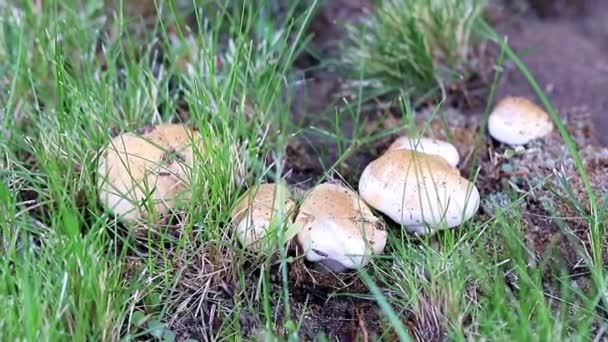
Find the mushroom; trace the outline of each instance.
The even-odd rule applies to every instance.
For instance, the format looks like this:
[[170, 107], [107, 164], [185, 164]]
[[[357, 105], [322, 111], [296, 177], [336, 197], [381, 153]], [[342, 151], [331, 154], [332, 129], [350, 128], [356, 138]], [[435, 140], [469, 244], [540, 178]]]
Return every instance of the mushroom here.
[[308, 194], [301, 205], [295, 223], [300, 228], [297, 239], [306, 254], [306, 259], [313, 262], [319, 262], [328, 269], [335, 272], [339, 272], [349, 269], [355, 269], [366, 265], [371, 254], [377, 254], [382, 252], [386, 244], [387, 234], [380, 220], [373, 214], [371, 210], [355, 192], [338, 184], [325, 183], [317, 186]]
[[460, 176], [458, 170], [452, 167], [443, 159], [435, 156], [414, 151], [402, 150], [388, 150], [384, 155], [369, 164], [362, 173], [359, 184], [359, 191], [363, 199], [372, 207], [382, 212], [398, 223], [403, 225], [410, 232], [418, 234], [432, 233], [438, 230], [457, 226], [472, 217], [478, 208], [480, 199], [478, 191], [474, 185]]
[[388, 150], [402, 149], [409, 150], [414, 150], [423, 153], [438, 156], [446, 160], [452, 167], [456, 167], [458, 165], [460, 158], [458, 151], [455, 146], [447, 142], [430, 138], [413, 138], [406, 136], [402, 136], [395, 140], [391, 145]]
[[113, 138], [109, 144], [101, 151], [98, 167], [98, 184], [100, 201], [122, 219], [127, 222], [139, 221], [147, 217], [151, 211], [158, 213], [165, 213], [176, 206], [180, 199], [186, 200], [190, 198], [189, 187], [190, 180], [189, 173], [192, 168], [194, 159], [193, 142], [198, 142], [199, 134], [183, 125], [175, 124], [162, 124], [157, 126], [140, 136], [133, 133], [125, 133]]
[[295, 203], [291, 197], [289, 190], [286, 186], [279, 184], [263, 184], [252, 188], [245, 193], [232, 212], [232, 222], [235, 228], [238, 239], [244, 246], [256, 250], [260, 250], [263, 246], [260, 242], [265, 237], [268, 230], [272, 225], [273, 219], [284, 219], [291, 224]]
[[523, 145], [535, 139], [540, 138], [550, 133], [554, 127], [548, 114], [541, 108], [526, 98], [518, 97], [506, 97], [499, 102], [489, 116], [488, 127], [489, 132], [492, 137], [501, 142], [511, 145]]

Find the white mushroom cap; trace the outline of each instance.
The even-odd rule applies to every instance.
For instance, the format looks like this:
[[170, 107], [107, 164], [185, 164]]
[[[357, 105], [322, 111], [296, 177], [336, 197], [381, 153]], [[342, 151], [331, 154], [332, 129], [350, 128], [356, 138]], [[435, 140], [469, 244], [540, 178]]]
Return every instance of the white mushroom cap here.
[[474, 185], [460, 176], [458, 170], [452, 167], [444, 160], [438, 157], [413, 151], [403, 150], [390, 150], [368, 165], [361, 176], [359, 184], [359, 191], [363, 199], [371, 206], [389, 216], [392, 220], [405, 226], [408, 231], [421, 234], [456, 226], [472, 217], [478, 209], [480, 197], [478, 191]]
[[190, 196], [189, 190], [190, 176], [194, 158], [192, 143], [199, 140], [198, 133], [182, 125], [170, 124], [164, 124], [155, 127], [150, 131], [141, 136], [131, 133], [122, 134], [112, 139], [110, 143], [102, 150], [98, 165], [98, 184], [100, 201], [122, 219], [128, 222], [139, 221], [146, 217], [152, 207], [156, 213], [164, 213], [176, 206], [178, 200], [188, 200]]
[[498, 141], [511, 145], [520, 145], [525, 144], [535, 139], [540, 138], [550, 133], [554, 127], [548, 114], [541, 108], [529, 100], [521, 97], [506, 97], [498, 103], [489, 117], [488, 128], [490, 135]]
[[294, 212], [295, 204], [287, 187], [280, 184], [263, 184], [252, 188], [245, 193], [232, 212], [232, 219], [238, 238], [243, 245], [254, 250], [259, 250], [265, 245], [260, 243], [272, 225], [273, 219], [285, 219], [287, 223], [291, 223]]
[[460, 157], [458, 151], [455, 146], [447, 142], [440, 140], [429, 138], [413, 138], [406, 136], [402, 136], [395, 140], [391, 145], [388, 150], [403, 149], [408, 150], [412, 150], [427, 154], [438, 156], [446, 160], [452, 167], [456, 167], [460, 161]]
[[381, 253], [385, 247], [387, 235], [381, 222], [359, 196], [353, 191], [341, 185], [326, 183], [317, 186], [307, 195], [299, 210], [295, 223], [300, 229], [297, 238], [305, 253], [308, 260], [313, 262], [334, 261], [347, 268], [354, 269], [364, 266], [368, 263], [370, 255]]

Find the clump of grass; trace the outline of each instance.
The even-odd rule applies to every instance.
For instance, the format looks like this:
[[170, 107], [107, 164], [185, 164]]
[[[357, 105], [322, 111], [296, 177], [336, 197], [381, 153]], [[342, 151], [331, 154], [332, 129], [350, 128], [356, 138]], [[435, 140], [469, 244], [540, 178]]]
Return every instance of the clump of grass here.
[[343, 54], [343, 61], [345, 68], [355, 70], [351, 77], [352, 81], [361, 81], [366, 89], [372, 92], [372, 96], [396, 95], [403, 91], [410, 96], [421, 96], [438, 89], [442, 89], [452, 82], [465, 77], [471, 63], [468, 59], [471, 50], [473, 31], [485, 5], [486, 0], [383, 0], [372, 12], [369, 17], [363, 19], [361, 23], [348, 27], [348, 42]]

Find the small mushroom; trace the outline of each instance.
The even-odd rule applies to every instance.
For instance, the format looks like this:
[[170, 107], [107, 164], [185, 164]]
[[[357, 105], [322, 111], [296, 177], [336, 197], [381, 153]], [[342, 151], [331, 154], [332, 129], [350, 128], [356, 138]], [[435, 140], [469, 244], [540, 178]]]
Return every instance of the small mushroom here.
[[458, 170], [452, 167], [443, 159], [435, 156], [414, 151], [402, 150], [389, 150], [383, 155], [369, 164], [364, 170], [359, 183], [359, 191], [363, 199], [372, 207], [382, 212], [398, 223], [403, 225], [410, 232], [420, 234], [430, 233], [459, 225], [473, 216], [479, 205], [479, 192], [473, 184], [460, 176]]
[[498, 103], [489, 117], [488, 128], [490, 135], [495, 139], [503, 143], [511, 145], [522, 145], [549, 134], [553, 128], [552, 122], [548, 114], [541, 108], [526, 98], [518, 97], [506, 97]]
[[199, 134], [183, 125], [173, 124], [163, 124], [152, 128], [141, 136], [133, 133], [125, 133], [113, 138], [109, 144], [102, 150], [98, 165], [98, 184], [100, 201], [122, 219], [127, 222], [133, 222], [142, 220], [150, 214], [150, 209], [157, 213], [165, 213], [176, 206], [179, 199], [185, 200], [189, 199], [190, 172], [192, 168], [194, 157], [193, 142], [198, 142]]
[[432, 155], [438, 156], [446, 160], [452, 167], [456, 167], [458, 165], [460, 158], [458, 151], [455, 146], [447, 142], [430, 138], [413, 138], [406, 136], [402, 136], [395, 140], [391, 145], [388, 150], [403, 149], [408, 150], [412, 150]]
[[367, 265], [370, 254], [377, 254], [382, 252], [386, 244], [387, 234], [381, 222], [359, 196], [353, 191], [343, 186], [329, 183], [325, 183], [317, 186], [308, 194], [301, 205], [295, 223], [300, 229], [297, 238], [305, 253], [308, 260], [314, 262], [321, 262], [324, 266], [332, 271], [338, 272], [348, 269], [354, 269]]
[[245, 193], [232, 212], [232, 222], [235, 228], [238, 239], [245, 246], [254, 250], [260, 250], [262, 247], [261, 241], [265, 236], [271, 226], [272, 220], [276, 218], [284, 219], [291, 224], [295, 206], [295, 203], [291, 197], [289, 190], [286, 186], [279, 184], [263, 184], [252, 188]]

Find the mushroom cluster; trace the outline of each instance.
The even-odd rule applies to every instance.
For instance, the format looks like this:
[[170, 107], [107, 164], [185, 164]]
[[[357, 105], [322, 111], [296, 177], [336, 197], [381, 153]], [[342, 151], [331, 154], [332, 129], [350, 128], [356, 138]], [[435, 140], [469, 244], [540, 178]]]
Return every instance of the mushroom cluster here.
[[[394, 141], [384, 154], [367, 165], [359, 180], [358, 193], [340, 184], [326, 183], [318, 185], [309, 191], [298, 206], [287, 186], [283, 184], [261, 184], [246, 191], [232, 211], [231, 225], [237, 238], [245, 248], [259, 252], [278, 240], [269, 239], [271, 233], [282, 232], [282, 244], [295, 237], [307, 259], [333, 271], [364, 267], [373, 255], [382, 253], [387, 242], [387, 232], [382, 220], [371, 209], [381, 212], [413, 234], [431, 234], [443, 229], [456, 227], [473, 217], [479, 208], [480, 194], [474, 184], [462, 176], [457, 168], [460, 161], [458, 150], [450, 143], [436, 139], [402, 136]], [[124, 221], [137, 222], [149, 217], [151, 213], [163, 214], [174, 208], [182, 200], [189, 200], [190, 172], [194, 164], [195, 148], [204, 154], [198, 133], [184, 125], [161, 124], [142, 134], [125, 133], [113, 138], [100, 154], [98, 169], [99, 198], [103, 204]], [[552, 124], [548, 114], [527, 99], [508, 97], [498, 103], [489, 118], [488, 127], [490, 135], [498, 141], [511, 145], [525, 144], [552, 132]]]
[[[366, 265], [372, 255], [382, 253], [386, 244], [387, 233], [381, 219], [374, 215], [371, 207], [383, 213], [412, 233], [427, 234], [460, 225], [475, 214], [479, 206], [480, 196], [476, 187], [461, 175], [457, 168], [460, 158], [457, 150], [453, 145], [443, 141], [427, 138], [416, 139], [404, 136], [397, 139], [384, 154], [366, 167], [359, 181], [359, 194], [339, 184], [325, 183], [316, 186], [305, 195], [293, 223], [290, 215], [282, 215], [287, 221], [288, 226], [296, 226], [296, 240], [302, 248], [306, 259], [332, 271], [361, 268]], [[280, 201], [273, 195], [278, 187], [272, 184], [265, 184], [254, 190], [257, 194], [250, 201], [241, 200], [233, 213], [233, 226], [243, 245], [254, 247], [269, 230], [272, 213], [291, 211], [295, 206], [287, 195]], [[243, 213], [247, 213], [249, 219], [243, 220]], [[242, 232], [253, 232], [244, 237]]]

